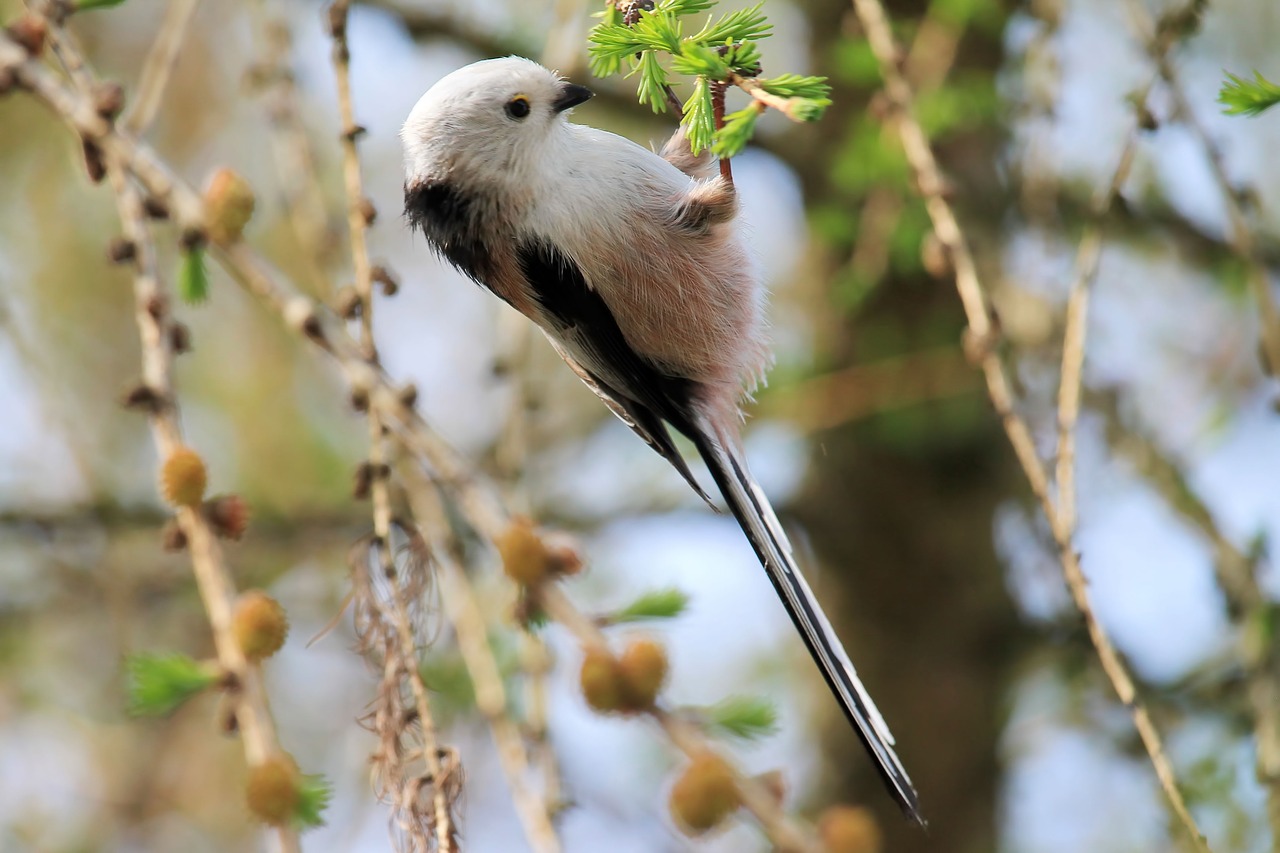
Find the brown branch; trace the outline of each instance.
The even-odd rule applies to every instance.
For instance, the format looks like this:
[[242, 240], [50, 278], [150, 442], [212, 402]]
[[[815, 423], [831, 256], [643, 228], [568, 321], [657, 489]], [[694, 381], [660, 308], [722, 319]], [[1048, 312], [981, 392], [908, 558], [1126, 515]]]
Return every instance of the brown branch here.
[[[186, 538], [198, 589], [212, 629], [219, 665], [237, 687], [232, 694], [236, 730], [240, 733], [247, 762], [254, 767], [280, 752], [258, 666], [248, 663], [231, 628], [236, 590], [215, 535], [205, 517], [195, 508], [179, 507], [176, 516]], [[135, 316], [143, 351], [143, 378], [147, 388], [162, 402], [150, 418], [151, 429], [159, 457], [164, 460], [183, 445], [171, 372], [172, 351], [169, 342], [169, 329], [161, 309], [169, 302], [156, 273], [154, 243], [146, 225], [142, 199], [119, 162], [111, 158], [108, 171], [126, 237], [135, 250]], [[300, 851], [298, 832], [289, 825], [275, 829], [281, 851]]]
[[[1057, 412], [1059, 430], [1057, 447], [1055, 480], [1057, 487], [1060, 521], [1067, 538], [1073, 538], [1076, 531], [1075, 442], [1082, 390], [1089, 294], [1097, 275], [1102, 243], [1102, 234], [1099, 222], [1106, 214], [1118, 196], [1131, 170], [1136, 148], [1138, 129], [1136, 125], [1127, 136], [1110, 181], [1094, 203], [1094, 221], [1086, 228], [1078, 248], [1075, 264], [1076, 274], [1069, 291]], [[1143, 109], [1150, 86], [1140, 96], [1139, 109]]]
[[332, 289], [324, 268], [325, 262], [334, 258], [338, 241], [331, 239], [332, 233], [325, 197], [318, 172], [316, 155], [299, 107], [300, 95], [291, 63], [293, 38], [288, 19], [269, 14], [265, 0], [257, 0], [252, 4], [259, 41], [258, 57], [249, 78], [262, 94], [268, 119], [268, 128], [283, 207], [298, 248], [295, 256], [306, 277], [309, 291], [320, 298], [328, 298]]
[[145, 60], [133, 102], [121, 119], [122, 127], [132, 135], [143, 136], [157, 114], [186, 34], [188, 26], [200, 0], [172, 0], [167, 5], [159, 31]]
[[1017, 413], [1011, 384], [995, 347], [999, 333], [980, 282], [973, 256], [945, 193], [945, 184], [927, 137], [915, 116], [913, 91], [899, 69], [899, 55], [885, 11], [878, 0], [853, 0], [853, 5], [879, 65], [888, 98], [896, 111], [897, 130], [936, 234], [950, 255], [958, 292], [968, 321], [966, 348], [982, 369], [991, 399], [1030, 486], [1041, 505], [1057, 545], [1065, 580], [1077, 608], [1081, 613], [1102, 666], [1121, 701], [1131, 710], [1132, 718], [1169, 803], [1191, 839], [1201, 851], [1209, 849], [1184, 800], [1160, 736], [1137, 692], [1131, 675], [1107, 633], [1094, 614], [1080, 562], [1072, 541], [1074, 532], [1050, 494], [1048, 472], [1037, 452], [1027, 422]]
[[[424, 758], [431, 780], [438, 850], [446, 851], [453, 848], [453, 820], [444, 784], [437, 731], [420, 668], [412, 624], [391, 549], [391, 505], [387, 471], [387, 457], [382, 420], [377, 410], [371, 407], [367, 415], [370, 448], [368, 462], [374, 473], [370, 489], [374, 530], [373, 546], [381, 572], [391, 589], [394, 621], [403, 659], [413, 663], [403, 675], [409, 682], [422, 735]], [[364, 194], [357, 144], [361, 131], [355, 120], [350, 78], [350, 51], [347, 36], [349, 0], [337, 0], [328, 9], [330, 32], [333, 43], [332, 55], [342, 127], [341, 136], [344, 181], [347, 199], [347, 216], [356, 292], [359, 298], [360, 340], [366, 358], [372, 363], [378, 363], [373, 331], [372, 269], [368, 253], [367, 232], [371, 204]], [[366, 560], [361, 568], [368, 571]]]

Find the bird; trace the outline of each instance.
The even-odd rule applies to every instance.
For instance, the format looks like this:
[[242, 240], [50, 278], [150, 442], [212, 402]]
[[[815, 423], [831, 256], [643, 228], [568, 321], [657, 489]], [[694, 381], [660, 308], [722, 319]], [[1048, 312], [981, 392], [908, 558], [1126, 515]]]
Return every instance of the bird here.
[[405, 161], [404, 217], [438, 255], [536, 324], [575, 373], [626, 424], [676, 469], [702, 499], [715, 506], [676, 448], [671, 429], [691, 440], [732, 515], [745, 533], [794, 625], [896, 802], [908, 817], [923, 825], [917, 793], [894, 748], [893, 735], [863, 686], [833, 628], [797, 565], [790, 544], [768, 499], [748, 470], [740, 433], [742, 402], [762, 379], [770, 359], [766, 335], [764, 286], [739, 224], [737, 191], [706, 150], [695, 156], [682, 129], [657, 153], [621, 136], [569, 121], [568, 114], [594, 94], [531, 60], [515, 56], [477, 61], [445, 75], [415, 103], [400, 132]]

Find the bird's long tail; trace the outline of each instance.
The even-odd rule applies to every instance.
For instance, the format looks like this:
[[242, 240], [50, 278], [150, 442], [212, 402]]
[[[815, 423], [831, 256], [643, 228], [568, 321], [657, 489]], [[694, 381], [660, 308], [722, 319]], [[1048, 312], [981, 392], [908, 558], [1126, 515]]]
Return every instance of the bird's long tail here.
[[894, 740], [885, 722], [862, 685], [842, 645], [795, 562], [788, 541], [764, 493], [752, 479], [734, 441], [704, 422], [692, 438], [733, 514], [750, 541], [781, 600], [842, 709], [876, 763], [883, 780], [905, 814], [924, 826], [916, 791], [893, 748]]

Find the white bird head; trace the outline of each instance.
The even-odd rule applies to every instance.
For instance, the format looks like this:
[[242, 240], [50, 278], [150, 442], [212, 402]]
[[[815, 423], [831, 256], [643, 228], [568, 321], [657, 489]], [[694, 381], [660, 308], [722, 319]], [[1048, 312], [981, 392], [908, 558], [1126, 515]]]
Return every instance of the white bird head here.
[[537, 63], [517, 56], [476, 62], [448, 74], [426, 92], [412, 110], [401, 131], [406, 161], [406, 177], [410, 184], [429, 179], [445, 179], [462, 182], [520, 180], [527, 168], [535, 168], [556, 128], [563, 125], [565, 112], [593, 96], [589, 89], [566, 81]]

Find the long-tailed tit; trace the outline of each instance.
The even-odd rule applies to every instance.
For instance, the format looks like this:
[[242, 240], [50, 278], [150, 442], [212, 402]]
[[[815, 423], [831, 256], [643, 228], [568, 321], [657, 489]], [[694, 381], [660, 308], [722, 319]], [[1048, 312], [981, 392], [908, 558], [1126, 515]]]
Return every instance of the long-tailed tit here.
[[893, 739], [794, 560], [789, 543], [765, 495], [748, 472], [739, 435], [740, 399], [759, 379], [769, 359], [764, 333], [763, 287], [735, 220], [738, 201], [732, 184], [719, 176], [709, 156], [695, 157], [679, 131], [660, 156], [622, 137], [566, 121], [566, 112], [593, 94], [529, 60], [514, 57], [473, 63], [444, 77], [417, 102], [401, 132], [406, 158], [406, 216], [444, 258], [537, 324], [583, 381], [706, 499], [667, 431], [669, 426], [691, 439], [729, 507], [749, 539], [785, 607], [839, 703], [869, 751], [894, 797], [907, 814], [921, 822], [916, 793], [892, 746]]

